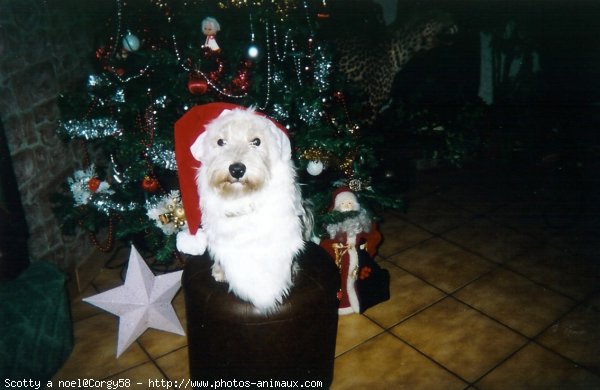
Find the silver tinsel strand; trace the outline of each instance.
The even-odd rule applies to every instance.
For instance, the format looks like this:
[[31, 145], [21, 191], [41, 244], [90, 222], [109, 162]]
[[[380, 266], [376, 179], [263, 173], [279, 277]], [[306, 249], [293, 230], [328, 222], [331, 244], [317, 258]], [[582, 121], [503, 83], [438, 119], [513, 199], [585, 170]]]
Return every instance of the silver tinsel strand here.
[[318, 88], [319, 92], [322, 93], [329, 89], [329, 77], [331, 72], [332, 64], [331, 58], [327, 58], [319, 46], [319, 59], [316, 63], [314, 75]]
[[131, 201], [129, 204], [122, 204], [111, 200], [109, 196], [105, 194], [100, 194], [99, 196], [95, 196], [90, 200], [90, 205], [96, 209], [100, 212], [108, 216], [113, 212], [117, 212], [122, 213], [128, 211], [133, 211], [143, 206]]
[[92, 91], [96, 89], [97, 88], [102, 88], [110, 86], [112, 83], [109, 78], [105, 75], [99, 74], [101, 75], [98, 75], [92, 74], [88, 76], [87, 85], [88, 89]]
[[164, 145], [160, 143], [155, 142], [151, 147], [147, 149], [147, 154], [155, 165], [160, 166], [168, 170], [175, 171], [177, 170], [174, 151], [169, 149]]
[[113, 97], [113, 100], [117, 103], [125, 103], [125, 93], [123, 89], [122, 88], [118, 88], [115, 93]]
[[59, 123], [59, 130], [67, 135], [71, 138], [83, 138], [87, 140], [102, 138], [112, 136], [117, 136], [121, 135], [121, 129], [118, 122], [111, 118], [94, 118], [90, 120], [74, 120], [74, 119]]
[[319, 122], [322, 115], [319, 104], [316, 102], [307, 103], [304, 99], [300, 104], [298, 108], [299, 112], [299, 116], [301, 120], [309, 125], [314, 125]]
[[274, 103], [272, 111], [273, 111], [272, 114], [275, 119], [280, 122], [285, 122], [289, 120], [290, 116], [289, 111], [282, 105], [278, 103]]

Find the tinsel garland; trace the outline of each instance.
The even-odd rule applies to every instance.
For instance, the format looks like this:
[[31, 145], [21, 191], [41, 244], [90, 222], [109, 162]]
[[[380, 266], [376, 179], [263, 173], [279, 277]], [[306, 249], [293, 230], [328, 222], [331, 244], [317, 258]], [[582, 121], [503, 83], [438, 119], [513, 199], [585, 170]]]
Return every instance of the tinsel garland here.
[[172, 171], [176, 171], [177, 169], [174, 150], [172, 148], [168, 148], [164, 143], [159, 142], [155, 142], [152, 146], [146, 149], [147, 156], [149, 157], [152, 163], [165, 169]]
[[97, 118], [78, 120], [72, 119], [65, 122], [61, 121], [57, 130], [74, 139], [81, 138], [88, 140], [103, 138], [111, 136], [120, 136], [122, 131], [118, 121], [112, 118], [104, 117], [102, 118]]
[[140, 208], [140, 205], [132, 201], [126, 204], [116, 202], [111, 199], [107, 196], [99, 196], [98, 198], [94, 197], [91, 202], [91, 205], [100, 212], [108, 216], [109, 215], [114, 212], [120, 213], [129, 212], [133, 211]]

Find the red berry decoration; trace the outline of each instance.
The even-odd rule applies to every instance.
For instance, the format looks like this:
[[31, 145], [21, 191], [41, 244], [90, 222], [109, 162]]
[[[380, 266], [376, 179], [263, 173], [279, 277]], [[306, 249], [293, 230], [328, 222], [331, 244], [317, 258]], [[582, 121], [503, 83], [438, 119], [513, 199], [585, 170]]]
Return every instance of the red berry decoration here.
[[146, 191], [151, 193], [156, 191], [158, 188], [158, 182], [156, 179], [149, 176], [145, 176], [142, 182], [142, 188]]
[[359, 277], [360, 280], [364, 280], [368, 278], [370, 275], [372, 271], [371, 267], [367, 266], [366, 266], [361, 269]]
[[91, 192], [96, 192], [98, 189], [101, 183], [101, 181], [99, 178], [93, 177], [94, 178], [90, 178], [88, 182], [88, 187]]

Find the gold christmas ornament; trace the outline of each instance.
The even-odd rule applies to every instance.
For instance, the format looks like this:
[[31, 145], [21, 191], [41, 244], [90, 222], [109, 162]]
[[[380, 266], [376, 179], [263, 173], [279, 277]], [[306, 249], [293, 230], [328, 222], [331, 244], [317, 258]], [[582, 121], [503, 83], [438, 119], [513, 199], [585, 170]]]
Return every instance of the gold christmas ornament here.
[[340, 168], [345, 175], [348, 176], [352, 176], [353, 172], [354, 155], [347, 155], [340, 163]]
[[326, 151], [315, 147], [311, 147], [301, 152], [300, 157], [303, 159], [310, 161], [321, 161], [324, 165], [328, 165], [331, 159], [330, 154]]
[[159, 219], [162, 224], [165, 225], [171, 222], [172, 216], [172, 214], [170, 213], [167, 213], [159, 215]]
[[185, 218], [185, 214], [184, 210], [182, 206], [176, 206], [170, 205], [166, 208], [170, 211], [166, 213], [159, 215], [160, 222], [164, 225], [170, 223], [172, 223], [177, 226], [180, 227], [184, 226], [186, 221]]
[[185, 220], [185, 213], [183, 207], [179, 207], [179, 205], [174, 211], [174, 216], [179, 219], [184, 220]]

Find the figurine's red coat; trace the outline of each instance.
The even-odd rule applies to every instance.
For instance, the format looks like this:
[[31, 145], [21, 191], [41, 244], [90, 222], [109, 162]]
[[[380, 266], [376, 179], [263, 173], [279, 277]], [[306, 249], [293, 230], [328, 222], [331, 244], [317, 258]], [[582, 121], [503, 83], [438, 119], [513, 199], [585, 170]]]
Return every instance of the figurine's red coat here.
[[358, 301], [352, 297], [357, 297], [355, 285], [355, 278], [352, 278], [353, 268], [357, 268], [355, 275], [359, 275], [357, 249], [366, 251], [371, 258], [375, 257], [379, 245], [382, 239], [381, 235], [377, 228], [376, 224], [372, 224], [370, 232], [363, 232], [358, 234], [352, 242], [348, 242], [348, 238], [345, 233], [338, 234], [334, 239], [323, 239], [320, 244], [330, 255], [333, 260], [337, 262], [341, 277], [340, 306], [340, 314], [351, 312], [359, 312]]

